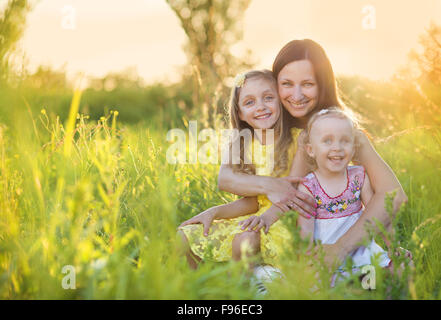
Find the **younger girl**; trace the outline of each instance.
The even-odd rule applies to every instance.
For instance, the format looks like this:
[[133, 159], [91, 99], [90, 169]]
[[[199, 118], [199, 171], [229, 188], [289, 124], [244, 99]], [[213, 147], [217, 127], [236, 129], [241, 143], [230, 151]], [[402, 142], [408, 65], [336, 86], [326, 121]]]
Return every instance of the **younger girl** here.
[[[265, 234], [254, 232], [245, 232], [238, 223], [247, 219], [249, 214], [254, 213], [258, 217], [271, 206], [271, 202], [264, 196], [243, 198], [231, 203], [211, 208], [186, 221], [179, 226], [179, 231], [186, 246], [186, 256], [191, 267], [196, 268], [199, 261], [204, 258], [216, 261], [227, 261], [231, 259], [240, 260], [242, 253], [241, 249], [243, 243], [247, 242], [254, 251], [248, 254], [254, 255], [260, 251], [263, 259], [266, 263], [274, 263], [283, 244], [290, 236], [289, 232], [280, 221], [272, 225], [271, 231]], [[230, 103], [230, 118], [232, 128], [240, 131], [248, 129], [253, 133], [253, 148], [262, 147], [264, 152], [269, 152], [268, 129], [273, 129], [274, 137], [273, 167], [254, 158], [252, 164], [246, 163], [245, 155], [251, 146], [243, 145], [238, 138], [240, 145], [240, 164], [232, 164], [233, 169], [239, 172], [267, 176], [281, 174], [286, 175], [287, 170], [290, 166], [287, 159], [293, 159], [292, 138], [291, 133], [283, 123], [280, 101], [277, 92], [277, 83], [271, 71], [251, 71], [239, 77], [232, 91]], [[303, 181], [303, 179], [289, 178], [289, 181], [296, 182]], [[230, 144], [230, 152], [234, 148]]]
[[[362, 214], [364, 206], [368, 203], [373, 194], [368, 175], [362, 166], [350, 166], [349, 164], [354, 157], [358, 145], [356, 123], [341, 110], [335, 108], [323, 109], [311, 117], [305, 130], [305, 149], [315, 169], [305, 177], [306, 181], [299, 185], [299, 190], [311, 194], [316, 202], [316, 218], [308, 220], [299, 216], [299, 222], [303, 234], [313, 234], [315, 240], [325, 244], [333, 244], [350, 229]], [[377, 256], [379, 265], [386, 268], [391, 261], [385, 251], [372, 240], [367, 247], [361, 246], [350, 254], [355, 268], [373, 263], [372, 257]], [[344, 271], [341, 267], [338, 271]]]

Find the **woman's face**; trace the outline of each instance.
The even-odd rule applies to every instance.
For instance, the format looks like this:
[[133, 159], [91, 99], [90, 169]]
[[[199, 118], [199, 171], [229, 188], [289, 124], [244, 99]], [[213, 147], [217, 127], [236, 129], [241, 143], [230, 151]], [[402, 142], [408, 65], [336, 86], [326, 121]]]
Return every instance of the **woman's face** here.
[[285, 65], [284, 67], [279, 73], [277, 81], [278, 85], [278, 91], [282, 104], [291, 115], [295, 118], [306, 120], [306, 118], [310, 111], [314, 109], [317, 104], [319, 92], [319, 90], [312, 63], [308, 60], [298, 60]]

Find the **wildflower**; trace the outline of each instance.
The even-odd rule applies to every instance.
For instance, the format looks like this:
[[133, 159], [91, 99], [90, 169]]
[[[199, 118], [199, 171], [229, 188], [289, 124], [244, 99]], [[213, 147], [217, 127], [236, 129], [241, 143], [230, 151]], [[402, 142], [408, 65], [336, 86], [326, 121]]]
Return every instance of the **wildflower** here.
[[239, 87], [239, 88], [243, 86], [245, 79], [245, 75], [244, 73], [240, 73], [242, 74], [238, 74], [235, 78], [234, 81], [234, 85], [235, 87]]

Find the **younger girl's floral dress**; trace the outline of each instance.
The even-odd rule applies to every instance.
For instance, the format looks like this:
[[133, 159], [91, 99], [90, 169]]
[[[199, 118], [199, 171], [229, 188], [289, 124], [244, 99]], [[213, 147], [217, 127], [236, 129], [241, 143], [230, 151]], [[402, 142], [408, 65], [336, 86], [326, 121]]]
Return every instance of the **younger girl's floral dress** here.
[[[311, 192], [315, 199], [317, 206], [314, 230], [314, 240], [319, 240], [324, 244], [333, 244], [350, 229], [362, 214], [364, 209], [361, 199], [361, 191], [365, 178], [365, 169], [361, 166], [347, 166], [347, 185], [345, 190], [339, 195], [335, 197], [330, 197], [323, 189], [315, 174], [311, 173], [306, 176], [307, 181], [302, 184]], [[372, 258], [375, 256], [379, 258], [378, 262], [381, 267], [387, 267], [391, 261], [385, 251], [373, 240], [372, 240], [367, 247], [361, 246], [349, 254], [353, 261], [354, 272], [364, 265], [368, 265], [373, 263]], [[344, 276], [348, 275], [344, 270], [344, 264], [337, 270]]]
[[[272, 204], [265, 195], [258, 195], [259, 210], [255, 213], [230, 219], [214, 220], [209, 230], [208, 237], [203, 235], [203, 224], [192, 224], [179, 228], [184, 232], [186, 236], [192, 252], [202, 259], [220, 262], [232, 260], [232, 243], [235, 235], [243, 232], [238, 222], [248, 219], [252, 215], [260, 215], [270, 208]], [[281, 218], [270, 227], [266, 235], [261, 228], [261, 248], [260, 252], [264, 263], [278, 267], [279, 258], [283, 252], [286, 242], [291, 240], [291, 233], [285, 226]], [[262, 157], [257, 162], [261, 164], [256, 164], [256, 175], [269, 176], [270, 172], [267, 166], [264, 165], [266, 157]], [[263, 153], [257, 152], [257, 156], [267, 154], [266, 146], [262, 145], [255, 139], [253, 148], [262, 148]], [[293, 143], [289, 151], [289, 159], [293, 160], [295, 143]], [[295, 135], [297, 131], [292, 130], [293, 141], [296, 141]]]

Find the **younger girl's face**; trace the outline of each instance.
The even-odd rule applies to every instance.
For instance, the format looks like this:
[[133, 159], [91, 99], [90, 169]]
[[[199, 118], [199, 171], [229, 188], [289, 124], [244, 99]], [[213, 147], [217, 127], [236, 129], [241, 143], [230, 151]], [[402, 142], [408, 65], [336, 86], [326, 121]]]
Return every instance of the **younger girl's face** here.
[[316, 161], [319, 170], [323, 170], [329, 173], [336, 173], [344, 171], [354, 155], [354, 134], [352, 125], [349, 120], [335, 117], [325, 117], [316, 120], [312, 125], [310, 132], [310, 143], [306, 145], [306, 150], [311, 157]]
[[263, 78], [251, 78], [246, 80], [240, 92], [239, 99], [239, 119], [246, 122], [254, 129], [268, 129], [273, 128], [280, 115], [279, 99], [276, 86], [268, 80]]

